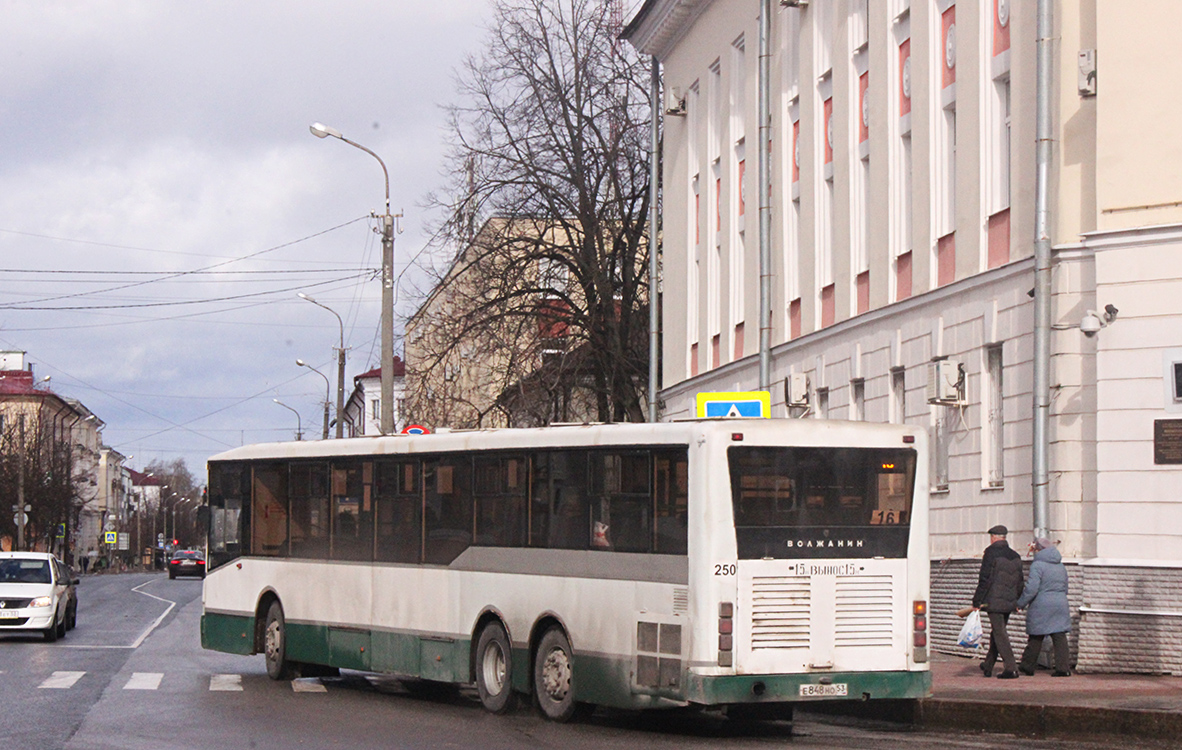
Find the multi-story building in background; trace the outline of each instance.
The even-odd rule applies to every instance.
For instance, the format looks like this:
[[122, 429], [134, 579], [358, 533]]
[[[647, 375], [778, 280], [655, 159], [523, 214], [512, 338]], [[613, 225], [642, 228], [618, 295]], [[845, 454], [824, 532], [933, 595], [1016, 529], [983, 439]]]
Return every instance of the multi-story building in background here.
[[[1021, 549], [1032, 533], [1032, 428], [1036, 147], [1036, 2], [1032, 0], [804, 0], [772, 4], [770, 46], [771, 365], [774, 415], [923, 424], [931, 433], [933, 624], [936, 648], [952, 649], [958, 622], [950, 613], [969, 601], [986, 528], [1003, 522]], [[1180, 104], [1169, 94], [1180, 72], [1173, 31], [1182, 21], [1182, 4], [1165, 0], [1133, 3], [1053, 2], [1052, 149], [1048, 168], [1052, 285], [1049, 528], [1071, 566], [1081, 668], [1182, 672], [1182, 651], [1167, 648], [1182, 579], [1182, 287], [1182, 143], [1172, 130]], [[751, 390], [759, 385], [758, 1], [752, 0], [647, 0], [630, 21], [624, 36], [663, 66], [663, 326], [661, 395], [665, 418], [691, 416], [697, 391]]]
[[406, 324], [406, 353], [410, 371], [407, 384], [408, 418], [425, 426], [455, 428], [525, 426], [554, 421], [582, 421], [594, 414], [594, 398], [588, 398], [578, 384], [578, 352], [571, 348], [568, 295], [575, 294], [561, 265], [547, 259], [549, 248], [573, 245], [561, 222], [539, 219], [509, 219], [497, 217], [487, 220], [471, 240], [456, 255], [442, 279]]
[[0, 546], [11, 550], [24, 532], [26, 548], [50, 549], [68, 560], [74, 552], [82, 554], [97, 545], [104, 510], [99, 496], [98, 471], [100, 462], [102, 421], [78, 401], [62, 397], [51, 390], [47, 378], [36, 379], [23, 351], [0, 352], [0, 496], [15, 506], [22, 500], [29, 508], [23, 530], [18, 527], [12, 512], [0, 513]]
[[[381, 367], [372, 369], [354, 377], [354, 387], [345, 404], [344, 417], [346, 437], [367, 436], [377, 436], [382, 434], [380, 429], [381, 397]], [[393, 420], [395, 433], [399, 433], [405, 425], [403, 417], [405, 390], [405, 363], [396, 354], [393, 359]]]

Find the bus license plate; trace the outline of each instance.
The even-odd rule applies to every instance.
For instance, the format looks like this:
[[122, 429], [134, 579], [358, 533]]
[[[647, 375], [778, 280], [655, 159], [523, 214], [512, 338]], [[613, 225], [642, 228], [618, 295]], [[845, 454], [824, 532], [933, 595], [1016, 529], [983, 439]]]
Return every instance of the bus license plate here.
[[805, 684], [799, 686], [799, 696], [819, 698], [826, 697], [842, 697], [848, 695], [848, 683], [836, 683], [834, 684]]

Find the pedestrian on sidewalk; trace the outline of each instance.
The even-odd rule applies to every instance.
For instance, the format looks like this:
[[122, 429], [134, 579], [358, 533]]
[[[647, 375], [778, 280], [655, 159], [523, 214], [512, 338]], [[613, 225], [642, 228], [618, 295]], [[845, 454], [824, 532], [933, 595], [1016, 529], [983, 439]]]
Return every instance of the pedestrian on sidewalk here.
[[992, 676], [992, 669], [999, 656], [1003, 659], [1004, 670], [997, 676], [1002, 679], [1018, 678], [1017, 665], [1007, 630], [1009, 615], [1017, 609], [1017, 601], [1023, 590], [1023, 566], [1021, 556], [1010, 547], [1007, 541], [1008, 529], [1003, 525], [997, 525], [989, 529], [990, 543], [984, 552], [980, 570], [978, 586], [972, 600], [973, 607], [986, 611], [990, 625], [990, 644], [980, 668], [986, 677]]
[[1051, 636], [1054, 650], [1054, 677], [1070, 676], [1068, 634], [1071, 628], [1071, 619], [1068, 601], [1068, 575], [1060, 553], [1048, 537], [1039, 537], [1032, 545], [1035, 551], [1028, 581], [1017, 604], [1018, 608], [1026, 610], [1026, 628], [1028, 639], [1019, 667], [1023, 673], [1032, 676], [1046, 636]]

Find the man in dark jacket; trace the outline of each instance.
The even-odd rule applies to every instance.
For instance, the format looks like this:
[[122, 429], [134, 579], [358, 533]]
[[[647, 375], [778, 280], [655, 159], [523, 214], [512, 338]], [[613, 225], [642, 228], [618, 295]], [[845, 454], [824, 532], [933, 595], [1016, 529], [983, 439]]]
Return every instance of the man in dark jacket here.
[[998, 677], [1004, 679], [1018, 678], [1017, 665], [1007, 630], [1009, 616], [1016, 608], [1024, 586], [1023, 566], [1021, 556], [1007, 545], [1006, 537], [1009, 531], [1001, 524], [989, 529], [991, 543], [984, 552], [979, 575], [979, 581], [972, 603], [974, 608], [986, 610], [990, 625], [990, 645], [981, 667], [985, 677], [990, 677], [999, 653], [1003, 661], [1004, 669]]

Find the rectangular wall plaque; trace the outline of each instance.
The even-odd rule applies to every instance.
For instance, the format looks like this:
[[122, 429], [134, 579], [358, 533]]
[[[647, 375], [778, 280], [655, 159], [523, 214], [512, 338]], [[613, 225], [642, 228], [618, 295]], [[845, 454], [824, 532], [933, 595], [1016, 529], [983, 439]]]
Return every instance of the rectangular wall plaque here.
[[1159, 465], [1164, 464], [1182, 464], [1182, 419], [1154, 420], [1154, 463]]

